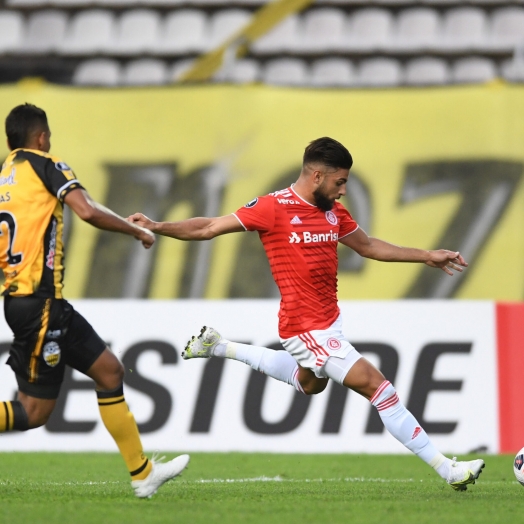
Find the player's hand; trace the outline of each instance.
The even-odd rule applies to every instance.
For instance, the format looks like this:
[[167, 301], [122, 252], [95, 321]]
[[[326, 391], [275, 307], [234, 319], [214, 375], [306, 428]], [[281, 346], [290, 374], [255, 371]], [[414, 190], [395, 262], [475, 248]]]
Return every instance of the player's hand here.
[[129, 216], [126, 220], [140, 227], [145, 228], [152, 231], [155, 224], [155, 222], [143, 214], [141, 213], [136, 213]]
[[151, 248], [155, 241], [155, 237], [153, 233], [147, 229], [143, 228], [140, 228], [136, 237], [136, 239], [141, 241], [142, 245], [147, 249]]
[[441, 249], [443, 250], [430, 251], [430, 258], [425, 262], [428, 266], [442, 269], [445, 272], [452, 277], [454, 271], [458, 272], [462, 272], [464, 268], [468, 266], [468, 264], [460, 253]]

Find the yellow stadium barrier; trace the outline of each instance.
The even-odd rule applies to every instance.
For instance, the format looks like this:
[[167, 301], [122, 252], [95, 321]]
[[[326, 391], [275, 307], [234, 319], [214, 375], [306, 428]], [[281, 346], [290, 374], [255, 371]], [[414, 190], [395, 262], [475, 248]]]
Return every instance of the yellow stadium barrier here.
[[[254, 197], [286, 186], [298, 175], [303, 149], [311, 139], [329, 135], [347, 145], [355, 160], [346, 203], [367, 233], [399, 244], [428, 248], [460, 249], [472, 264], [463, 277], [448, 278], [442, 273], [419, 265], [389, 264], [363, 260], [347, 251], [340, 251], [339, 296], [344, 299], [374, 299], [440, 297], [476, 299], [521, 300], [524, 294], [524, 190], [521, 182], [524, 162], [524, 87], [499, 83], [486, 86], [395, 90], [301, 90], [255, 86], [213, 86], [109, 90], [68, 88], [30, 82], [0, 88], [0, 112], [5, 116], [13, 106], [28, 101], [46, 109], [52, 129], [52, 151], [70, 164], [93, 197], [124, 215], [141, 210], [155, 219], [174, 220], [195, 215], [229, 214]], [[146, 252], [126, 237], [101, 233], [75, 219], [69, 233], [65, 293], [69, 297], [270, 297], [276, 294], [256, 234], [227, 235], [210, 243], [186, 243], [160, 238], [154, 251]]]

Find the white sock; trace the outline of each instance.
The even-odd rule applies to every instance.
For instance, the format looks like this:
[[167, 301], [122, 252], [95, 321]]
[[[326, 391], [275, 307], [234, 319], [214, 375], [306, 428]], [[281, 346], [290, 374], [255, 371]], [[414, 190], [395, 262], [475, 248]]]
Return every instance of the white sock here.
[[227, 340], [223, 340], [213, 349], [213, 356], [218, 357], [233, 359], [249, 365], [255, 370], [265, 374], [275, 379], [286, 383], [295, 387], [299, 392], [304, 393], [304, 392], [298, 380], [298, 372], [299, 368], [295, 360], [290, 354], [285, 351], [279, 351], [263, 347], [255, 346], [233, 342]]
[[447, 479], [450, 465], [452, 461], [440, 453], [431, 442], [427, 434], [421, 427], [415, 418], [405, 407], [400, 401], [392, 384], [386, 380], [379, 387], [373, 396], [370, 400], [372, 404], [376, 407], [383, 422], [387, 430], [402, 444], [436, 470], [442, 478]]

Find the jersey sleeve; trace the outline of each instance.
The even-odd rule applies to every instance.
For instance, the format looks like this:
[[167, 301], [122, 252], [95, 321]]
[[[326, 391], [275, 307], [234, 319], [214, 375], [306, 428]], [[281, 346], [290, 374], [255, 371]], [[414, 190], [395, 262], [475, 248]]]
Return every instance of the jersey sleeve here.
[[358, 225], [351, 215], [348, 210], [343, 207], [342, 205], [338, 204], [337, 209], [337, 213], [339, 221], [340, 221], [339, 238], [340, 239], [352, 233], [358, 229]]
[[67, 194], [74, 189], [83, 188], [73, 171], [66, 163], [55, 157], [41, 156], [24, 150], [23, 157], [29, 161], [38, 177], [40, 178], [49, 192], [62, 202]]
[[254, 199], [238, 210], [234, 214], [244, 228], [248, 231], [259, 231], [263, 232], [271, 230], [273, 228], [275, 220], [275, 214], [274, 199], [270, 196], [265, 196]]

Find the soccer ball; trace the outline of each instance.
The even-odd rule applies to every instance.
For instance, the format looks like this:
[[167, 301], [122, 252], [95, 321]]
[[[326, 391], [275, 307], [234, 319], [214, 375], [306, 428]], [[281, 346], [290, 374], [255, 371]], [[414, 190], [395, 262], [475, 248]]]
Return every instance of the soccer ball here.
[[522, 448], [515, 457], [514, 461], [513, 470], [514, 468], [514, 473], [519, 483], [524, 486], [524, 448]]

